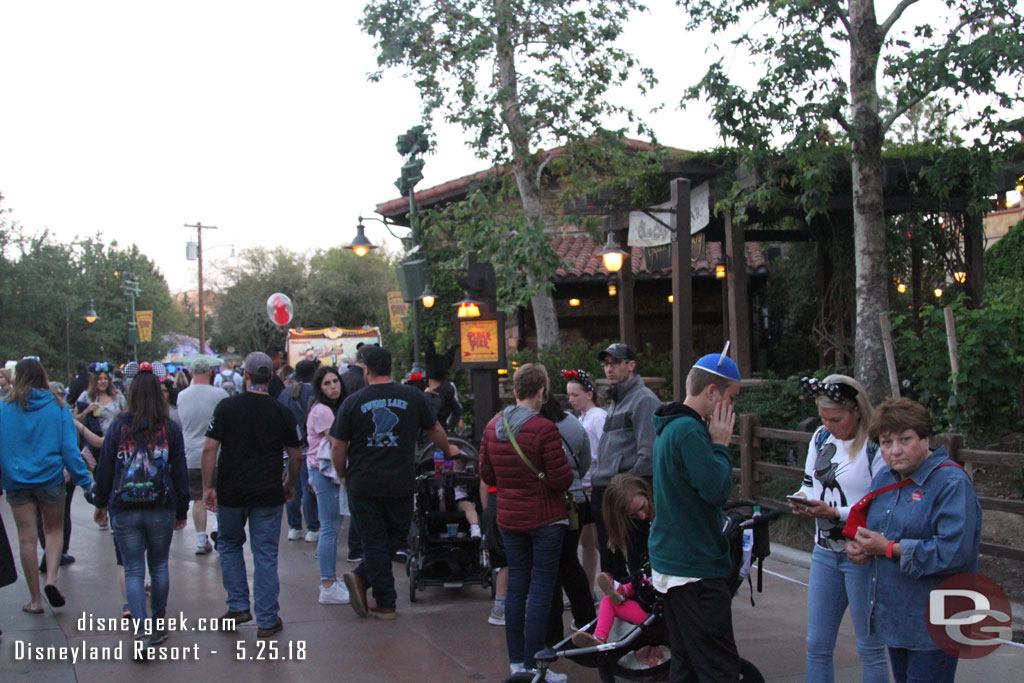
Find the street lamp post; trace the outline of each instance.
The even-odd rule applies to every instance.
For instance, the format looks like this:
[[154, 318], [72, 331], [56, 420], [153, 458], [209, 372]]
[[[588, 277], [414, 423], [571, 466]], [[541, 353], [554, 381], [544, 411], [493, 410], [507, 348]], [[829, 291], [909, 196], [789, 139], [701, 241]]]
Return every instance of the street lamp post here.
[[205, 226], [198, 222], [193, 225], [185, 224], [184, 227], [197, 230], [197, 243], [196, 254], [198, 261], [198, 304], [199, 326], [199, 354], [206, 354], [205, 306], [203, 279], [203, 259], [202, 234], [203, 230], [218, 229], [216, 226]]
[[[66, 298], [65, 300], [66, 346], [66, 374], [68, 385], [70, 385], [71, 375], [70, 346], [70, 307]], [[99, 316], [96, 314], [93, 299], [89, 298], [88, 303], [88, 307], [83, 317], [86, 322], [91, 324], [97, 320]]]
[[139, 339], [136, 317], [135, 302], [136, 297], [140, 296], [141, 292], [138, 275], [132, 272], [126, 272], [122, 274], [124, 293], [130, 300], [131, 315], [128, 326], [129, 334], [129, 340], [132, 346], [133, 352], [133, 360], [137, 362], [137, 346]]

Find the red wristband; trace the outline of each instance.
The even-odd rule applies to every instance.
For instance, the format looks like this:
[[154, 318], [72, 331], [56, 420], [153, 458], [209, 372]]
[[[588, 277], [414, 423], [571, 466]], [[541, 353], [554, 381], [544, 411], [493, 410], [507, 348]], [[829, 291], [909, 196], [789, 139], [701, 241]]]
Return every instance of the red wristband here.
[[893, 541], [889, 541], [886, 548], [885, 556], [888, 558], [894, 558], [893, 553], [895, 542]]

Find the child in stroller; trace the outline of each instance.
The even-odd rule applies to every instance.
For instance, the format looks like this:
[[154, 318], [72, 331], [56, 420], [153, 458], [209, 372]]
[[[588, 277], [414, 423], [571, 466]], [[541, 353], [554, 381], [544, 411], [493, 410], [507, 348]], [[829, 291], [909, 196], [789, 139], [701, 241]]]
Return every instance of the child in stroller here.
[[478, 584], [493, 591], [491, 572], [485, 553], [481, 552], [479, 521], [479, 476], [477, 472], [477, 452], [470, 443], [462, 439], [450, 436], [451, 452], [446, 456], [431, 445], [423, 449], [418, 456], [413, 534], [410, 557], [406, 567], [409, 578], [410, 600], [416, 603], [418, 592], [432, 585], [454, 588], [469, 584]]
[[[536, 654], [538, 672], [527, 676], [511, 676], [506, 681], [544, 681], [547, 667], [564, 656], [583, 666], [597, 668], [602, 682], [610, 683], [619, 680], [650, 681], [667, 679], [671, 663], [662, 598], [649, 583], [650, 565], [645, 561], [641, 576], [635, 576], [631, 586], [648, 615], [632, 628], [622, 629], [619, 623], [611, 630], [605, 643], [598, 642], [581, 647], [576, 634]], [[764, 509], [759, 517], [744, 511], [756, 504], [749, 500], [735, 500], [723, 507], [726, 517], [724, 532], [729, 541], [733, 569], [728, 581], [733, 596], [745, 580], [740, 575], [744, 562], [742, 547], [743, 531], [748, 528], [754, 531], [754, 544], [751, 555], [759, 570], [757, 591], [761, 590], [760, 570], [763, 559], [770, 554], [768, 527], [780, 514], [776, 509]], [[740, 659], [741, 681], [755, 682], [764, 680], [757, 668], [747, 660]], [[588, 633], [596, 628], [601, 619], [601, 615], [582, 630]]]

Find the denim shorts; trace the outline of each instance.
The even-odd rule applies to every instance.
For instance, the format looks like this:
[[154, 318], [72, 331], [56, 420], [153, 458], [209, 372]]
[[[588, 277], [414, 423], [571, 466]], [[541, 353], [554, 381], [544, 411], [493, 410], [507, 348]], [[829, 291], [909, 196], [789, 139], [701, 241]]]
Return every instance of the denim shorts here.
[[66, 488], [64, 482], [52, 488], [41, 489], [6, 490], [4, 494], [9, 504], [13, 506], [35, 502], [41, 505], [48, 505], [63, 502], [66, 496]]

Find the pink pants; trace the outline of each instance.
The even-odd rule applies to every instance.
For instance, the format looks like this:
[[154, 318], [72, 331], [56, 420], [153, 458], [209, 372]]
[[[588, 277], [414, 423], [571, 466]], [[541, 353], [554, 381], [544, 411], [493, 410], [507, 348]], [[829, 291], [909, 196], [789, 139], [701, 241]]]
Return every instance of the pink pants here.
[[639, 603], [631, 599], [627, 599], [621, 605], [616, 605], [611, 598], [606, 596], [602, 600], [599, 607], [598, 618], [594, 636], [605, 642], [616, 617], [632, 624], [641, 624], [649, 615]]

